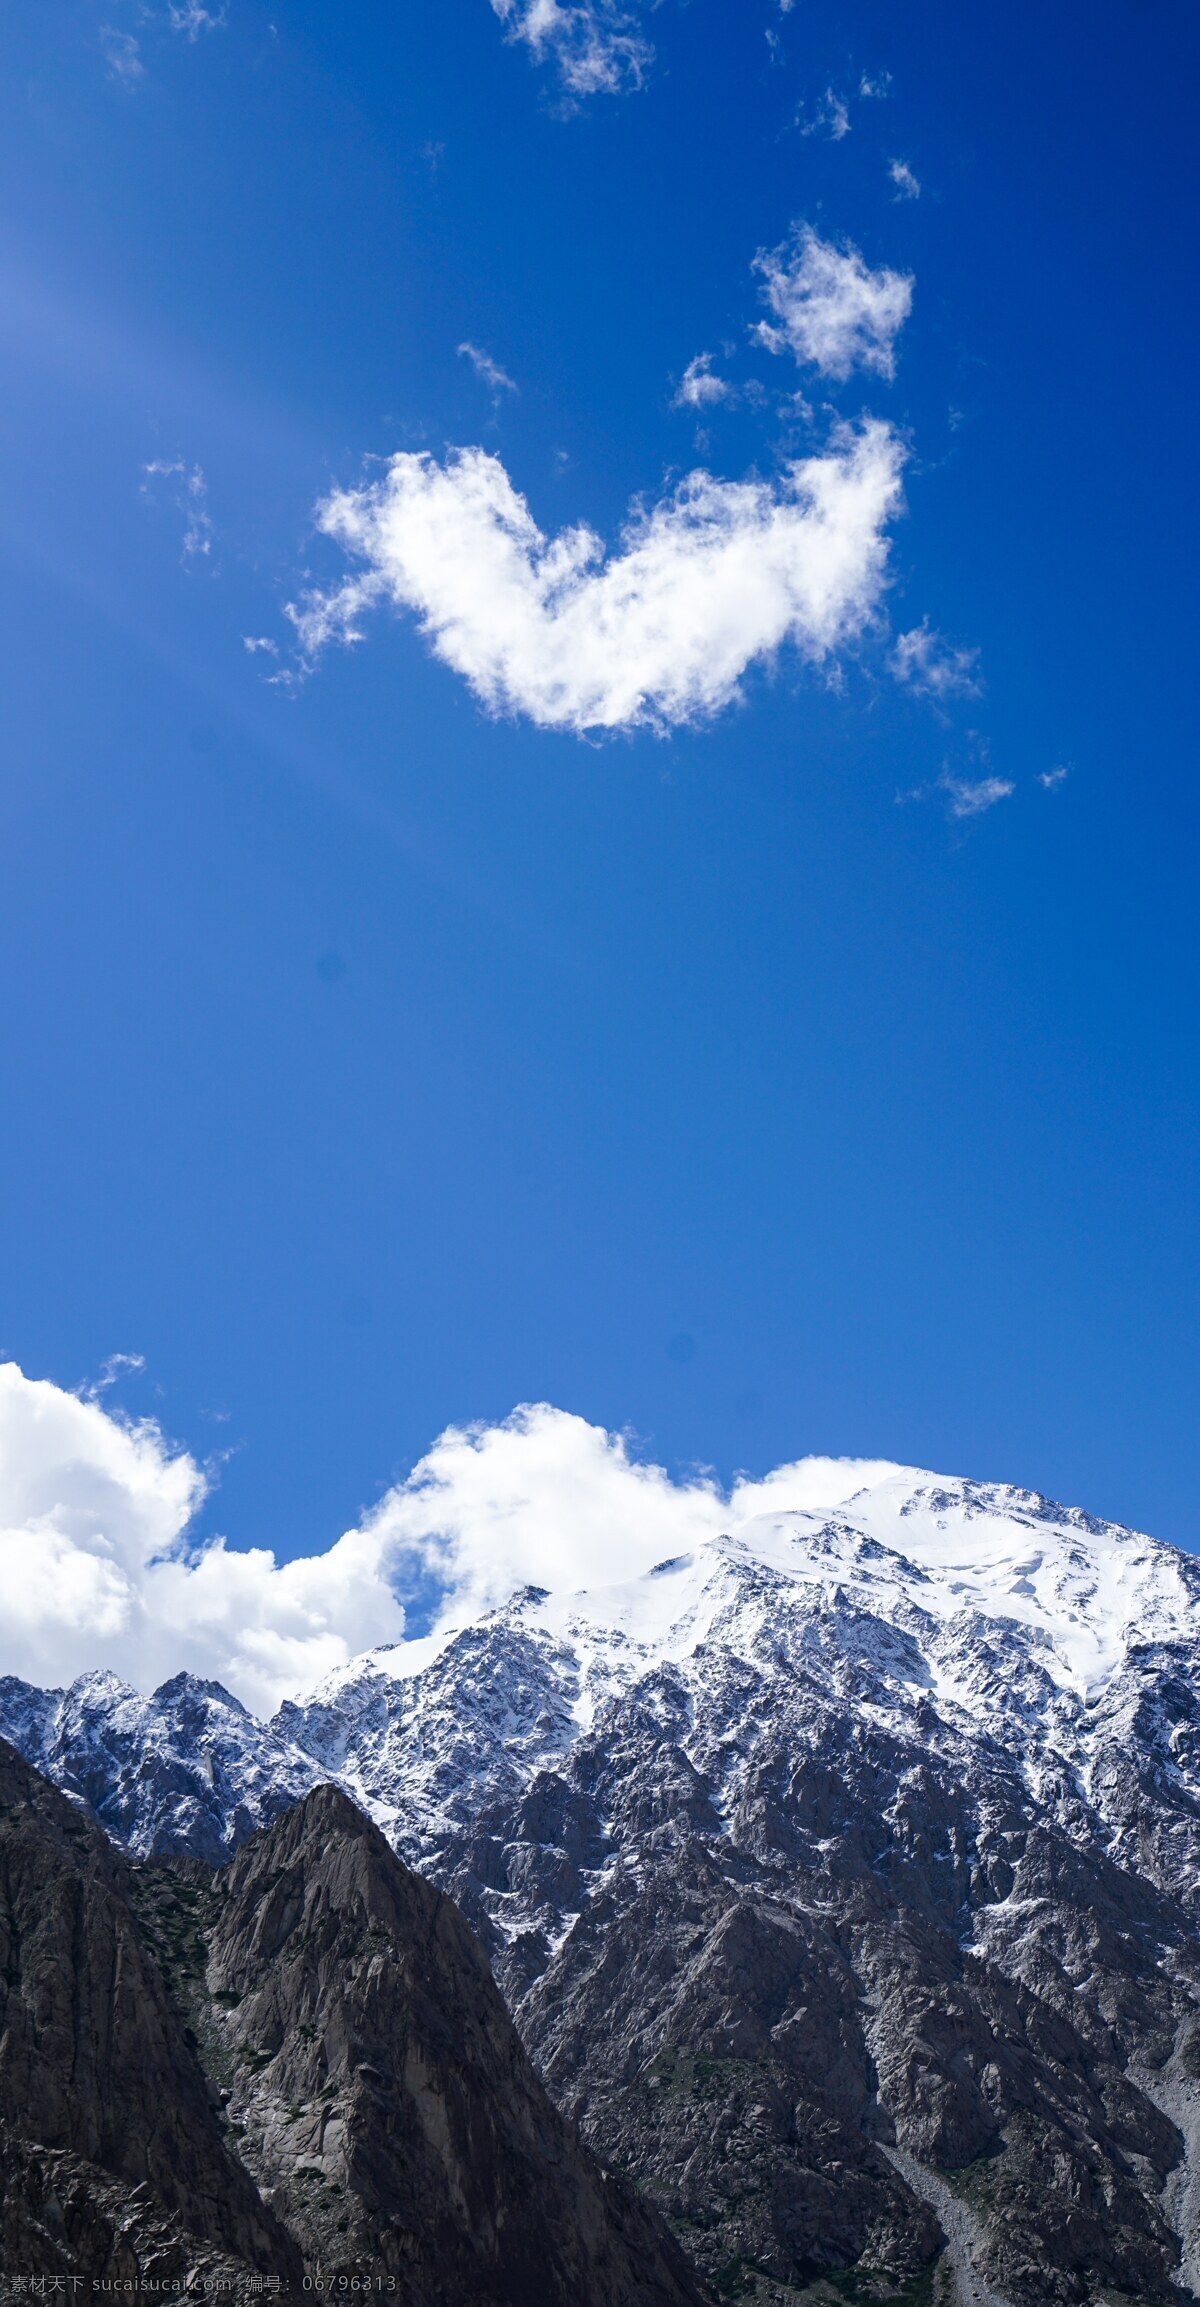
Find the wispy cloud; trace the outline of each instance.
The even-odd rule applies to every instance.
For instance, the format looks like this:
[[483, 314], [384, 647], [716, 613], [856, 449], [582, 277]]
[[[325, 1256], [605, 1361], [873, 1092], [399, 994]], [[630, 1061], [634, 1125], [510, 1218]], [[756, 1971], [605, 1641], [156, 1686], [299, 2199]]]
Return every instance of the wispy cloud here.
[[202, 4], [202, 0], [169, 0], [168, 17], [172, 28], [194, 41], [204, 31], [218, 28], [226, 22], [226, 9], [224, 5], [214, 9]]
[[826, 659], [858, 633], [877, 606], [886, 573], [886, 525], [898, 508], [903, 450], [888, 425], [874, 421], [839, 429], [824, 453], [789, 465], [779, 481], [727, 482], [693, 471], [668, 498], [636, 509], [612, 558], [586, 525], [547, 539], [498, 460], [477, 447], [452, 452], [443, 463], [426, 454], [398, 453], [383, 478], [332, 494], [317, 509], [318, 526], [359, 565], [332, 593], [312, 592], [288, 610], [308, 657], [330, 642], [360, 640], [367, 612], [383, 603], [414, 614], [437, 656], [462, 676], [490, 712], [523, 714], [541, 728], [575, 731], [673, 727], [709, 718], [736, 699], [746, 669], [790, 644], [812, 661]]
[[141, 57], [139, 42], [132, 34], [105, 24], [99, 30], [99, 41], [111, 78], [130, 91], [145, 77], [146, 69]]
[[183, 515], [185, 524], [181, 550], [185, 560], [210, 554], [212, 542], [212, 522], [207, 507], [207, 485], [202, 468], [198, 464], [189, 466], [179, 460], [155, 460], [143, 466], [145, 481], [174, 481], [177, 485], [171, 493], [174, 504]]
[[887, 269], [871, 270], [853, 245], [824, 242], [808, 224], [793, 228], [791, 239], [772, 252], [760, 251], [753, 266], [763, 277], [762, 295], [776, 318], [756, 325], [756, 338], [776, 354], [789, 349], [800, 363], [814, 365], [825, 376], [845, 381], [857, 366], [891, 379], [895, 369], [894, 341], [912, 309], [913, 277]]
[[861, 97], [868, 100], [881, 100], [887, 98], [890, 94], [892, 83], [892, 73], [886, 69], [873, 75], [864, 72], [860, 77], [858, 92]]
[[704, 409], [736, 398], [736, 389], [729, 381], [713, 373], [712, 364], [714, 356], [706, 351], [692, 359], [685, 370], [673, 398], [672, 406], [680, 408]]
[[79, 1388], [80, 1399], [97, 1402], [125, 1377], [137, 1375], [146, 1369], [145, 1357], [139, 1353], [115, 1352], [105, 1359], [98, 1377]]
[[1037, 781], [1045, 790], [1054, 790], [1063, 784], [1070, 775], [1070, 764], [1059, 764], [1046, 771], [1039, 772]]
[[946, 768], [938, 781], [937, 789], [946, 795], [949, 814], [955, 821], [968, 820], [985, 813], [1002, 800], [1011, 796], [1015, 789], [1014, 782], [992, 774], [976, 779], [955, 774]]
[[926, 619], [920, 626], [900, 635], [895, 644], [891, 658], [892, 671], [899, 681], [919, 694], [942, 700], [953, 694], [977, 695], [983, 687], [978, 667], [978, 649], [953, 645], [931, 628]]
[[851, 131], [851, 123], [847, 102], [832, 87], [828, 87], [809, 112], [801, 111], [796, 117], [796, 125], [803, 136], [825, 135], [832, 141], [839, 142]]
[[890, 161], [888, 168], [888, 175], [895, 189], [895, 199], [900, 200], [915, 200], [920, 198], [922, 189], [921, 184], [910, 164], [902, 159], [895, 158]]
[[519, 388], [507, 372], [484, 351], [468, 341], [463, 341], [457, 348], [459, 356], [467, 359], [478, 377], [488, 388], [497, 401], [504, 392], [517, 394]]
[[525, 44], [534, 60], [554, 65], [569, 96], [578, 99], [640, 86], [654, 55], [640, 28], [639, 17], [616, 0], [540, 0], [491, 0], [492, 9], [503, 25], [510, 40]]

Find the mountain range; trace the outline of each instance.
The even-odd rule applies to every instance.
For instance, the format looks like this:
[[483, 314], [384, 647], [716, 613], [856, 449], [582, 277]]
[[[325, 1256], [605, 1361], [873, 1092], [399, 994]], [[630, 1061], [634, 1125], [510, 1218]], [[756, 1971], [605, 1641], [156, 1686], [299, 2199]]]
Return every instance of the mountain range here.
[[[335, 1799], [460, 1911], [487, 1956], [523, 2044], [569, 2130], [654, 2206], [716, 2296], [769, 2303], [944, 2300], [964, 2307], [1173, 2306], [1200, 2295], [1200, 1564], [1167, 1545], [1025, 1491], [876, 1467], [866, 1487], [807, 1511], [767, 1514], [622, 1586], [583, 1594], [527, 1589], [490, 1614], [357, 1659], [262, 1725], [221, 1688], [180, 1674], [147, 1698], [100, 1671], [59, 1692], [0, 1682], [0, 1732], [145, 1870], [189, 1866], [225, 1914], [270, 1902], [254, 1855]], [[316, 2066], [293, 2040], [295, 2130], [248, 2108], [246, 2138], [298, 2235], [297, 2188], [319, 2102]]]

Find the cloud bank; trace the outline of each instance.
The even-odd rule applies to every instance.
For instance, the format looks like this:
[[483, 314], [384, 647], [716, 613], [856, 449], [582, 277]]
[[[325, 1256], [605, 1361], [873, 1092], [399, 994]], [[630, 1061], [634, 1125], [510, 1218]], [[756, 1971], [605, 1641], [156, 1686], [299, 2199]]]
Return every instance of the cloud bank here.
[[823, 376], [845, 382], [856, 368], [871, 370], [890, 381], [895, 373], [894, 341], [912, 310], [913, 277], [884, 268], [872, 271], [852, 244], [839, 245], [821, 240], [808, 224], [794, 228], [791, 239], [773, 251], [760, 251], [754, 267], [763, 277], [762, 294], [776, 320], [757, 324], [756, 339], [775, 353], [790, 351], [801, 364], [815, 366]]
[[405, 1624], [399, 1593], [435, 1582], [442, 1623], [469, 1620], [528, 1583], [568, 1588], [616, 1583], [764, 1512], [836, 1504], [885, 1471], [875, 1463], [808, 1459], [724, 1492], [708, 1477], [676, 1483], [660, 1468], [635, 1462], [624, 1439], [547, 1405], [521, 1408], [499, 1426], [447, 1429], [402, 1485], [324, 1552], [279, 1565], [269, 1550], [234, 1551], [221, 1539], [189, 1544], [188, 1530], [206, 1491], [206, 1478], [190, 1455], [172, 1448], [153, 1424], [130, 1425], [101, 1406], [0, 1364], [0, 1573], [6, 1605], [0, 1623], [0, 1672], [56, 1687], [91, 1669], [109, 1668], [145, 1691], [182, 1669], [218, 1680], [264, 1715], [367, 1647], [401, 1639]]
[[464, 677], [487, 710], [524, 715], [541, 728], [575, 731], [673, 727], [711, 717], [734, 699], [745, 670], [789, 644], [817, 662], [857, 635], [877, 605], [885, 578], [887, 524], [899, 508], [902, 448], [886, 423], [839, 428], [825, 453], [792, 463], [779, 481], [726, 482], [695, 471], [668, 497], [634, 512], [613, 558], [585, 524], [546, 538], [499, 460], [478, 447], [454, 451], [442, 463], [428, 454], [398, 453], [381, 479], [330, 495], [317, 509], [318, 525], [360, 568], [332, 593], [312, 593], [288, 611], [309, 657], [331, 640], [359, 640], [366, 612], [383, 603], [415, 614], [437, 657]]
[[575, 4], [562, 4], [562, 0], [490, 0], [510, 40], [524, 44], [535, 62], [553, 64], [568, 95], [577, 99], [641, 85], [653, 55], [634, 14], [614, 0], [575, 0]]
[[146, 1690], [182, 1667], [223, 1681], [250, 1706], [270, 1709], [287, 1688], [310, 1681], [374, 1641], [400, 1635], [404, 1621], [390, 1581], [386, 1536], [351, 1531], [323, 1554], [280, 1566], [266, 1549], [235, 1553], [217, 1539], [198, 1549], [189, 1543], [188, 1529], [206, 1493], [206, 1478], [190, 1455], [172, 1449], [152, 1424], [130, 1425], [111, 1415], [95, 1399], [82, 1399], [0, 1364], [0, 1671], [55, 1685], [95, 1666], [108, 1666]]

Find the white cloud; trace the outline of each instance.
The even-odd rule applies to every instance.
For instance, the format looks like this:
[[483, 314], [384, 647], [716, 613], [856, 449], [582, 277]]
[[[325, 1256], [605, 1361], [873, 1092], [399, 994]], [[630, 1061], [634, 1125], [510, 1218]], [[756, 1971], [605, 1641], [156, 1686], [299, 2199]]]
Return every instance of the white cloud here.
[[405, 1482], [385, 1499], [366, 1527], [387, 1536], [388, 1549], [443, 1588], [442, 1623], [460, 1623], [501, 1602], [526, 1583], [569, 1591], [624, 1582], [658, 1562], [742, 1526], [757, 1514], [838, 1504], [889, 1470], [874, 1462], [810, 1459], [777, 1469], [758, 1483], [739, 1478], [728, 1494], [707, 1474], [676, 1483], [661, 1467], [636, 1462], [624, 1438], [546, 1404], [521, 1407], [500, 1425], [447, 1429]]
[[533, 0], [491, 0], [491, 5], [511, 40], [525, 43], [535, 61], [555, 64], [568, 95], [579, 98], [641, 85], [654, 53], [639, 29], [637, 16], [614, 0]]
[[811, 112], [798, 114], [796, 124], [801, 134], [807, 136], [823, 134], [833, 141], [839, 142], [850, 132], [851, 124], [848, 108], [844, 99], [829, 86]]
[[874, 76], [864, 73], [860, 79], [858, 93], [864, 98], [870, 100], [881, 100], [887, 98], [890, 94], [892, 83], [892, 75], [890, 71], [884, 70]]
[[457, 348], [459, 356], [467, 359], [477, 375], [497, 400], [502, 392], [518, 393], [518, 387], [514, 381], [487, 353], [468, 341], [464, 341]]
[[324, 1552], [279, 1565], [266, 1549], [235, 1553], [220, 1540], [188, 1546], [187, 1529], [205, 1493], [205, 1478], [191, 1457], [170, 1447], [154, 1425], [133, 1425], [10, 1364], [0, 1366], [0, 1569], [5, 1605], [0, 1625], [0, 1671], [54, 1686], [96, 1667], [109, 1667], [145, 1691], [182, 1669], [221, 1681], [254, 1710], [266, 1713], [360, 1651], [402, 1637], [404, 1617], [394, 1589], [432, 1580], [442, 1593], [441, 1620], [460, 1623], [528, 1583], [574, 1588], [617, 1582], [765, 1512], [834, 1505], [888, 1470], [866, 1462], [806, 1460], [725, 1494], [707, 1477], [676, 1483], [660, 1468], [636, 1463], [623, 1439], [546, 1405], [523, 1408], [498, 1427], [451, 1428], [373, 1513]]
[[979, 694], [982, 684], [978, 670], [978, 649], [952, 645], [928, 625], [927, 619], [920, 626], [900, 635], [892, 653], [891, 666], [897, 680], [921, 694], [941, 700], [952, 694]]
[[1059, 764], [1046, 771], [1038, 772], [1038, 782], [1047, 790], [1054, 790], [1066, 780], [1071, 772], [1068, 764]]
[[464, 677], [489, 711], [523, 713], [541, 727], [573, 730], [676, 726], [708, 717], [733, 701], [746, 668], [788, 644], [819, 661], [857, 634], [877, 604], [886, 573], [886, 524], [899, 508], [902, 448], [887, 424], [840, 427], [825, 453], [790, 464], [779, 482], [717, 480], [701, 470], [688, 475], [671, 496], [634, 512], [611, 559], [594, 532], [582, 524], [548, 540], [498, 460], [478, 447], [455, 451], [442, 464], [427, 454], [399, 453], [381, 479], [334, 493], [317, 508], [318, 526], [362, 566], [331, 594], [312, 593], [288, 611], [308, 656], [330, 640], [360, 640], [365, 612], [381, 602], [414, 612], [437, 655]]
[[906, 161], [896, 158], [889, 163], [888, 173], [891, 181], [896, 188], [895, 197], [901, 200], [914, 200], [920, 198], [922, 189], [921, 184], [910, 165]]
[[956, 820], [967, 820], [986, 812], [1003, 799], [1011, 796], [1015, 789], [1013, 782], [991, 774], [975, 780], [955, 775], [946, 769], [938, 781], [938, 789], [946, 794], [950, 816]]
[[99, 41], [107, 63], [110, 77], [131, 91], [145, 76], [145, 66], [141, 58], [139, 42], [134, 36], [124, 31], [105, 25], [100, 28]]
[[815, 365], [823, 375], [845, 381], [856, 367], [869, 369], [890, 380], [895, 368], [894, 343], [912, 308], [913, 277], [883, 268], [871, 271], [853, 244], [838, 245], [821, 240], [809, 225], [802, 225], [779, 249], [759, 252], [753, 267], [764, 277], [762, 293], [777, 321], [759, 323], [754, 334], [774, 353], [791, 350], [798, 362]]
[[124, 1424], [99, 1404], [25, 1377], [15, 1364], [0, 1365], [0, 1671], [56, 1685], [96, 1666], [108, 1666], [145, 1690], [182, 1668], [223, 1681], [247, 1703], [262, 1710], [375, 1641], [401, 1635], [404, 1616], [389, 1584], [386, 1531], [353, 1530], [324, 1553], [279, 1566], [270, 1551], [233, 1552], [220, 1539], [190, 1547], [187, 1529], [206, 1492], [205, 1477], [190, 1455], [171, 1449], [155, 1426]]
[[177, 480], [178, 486], [172, 493], [175, 506], [183, 514], [185, 523], [182, 550], [185, 559], [209, 555], [212, 542], [212, 523], [207, 508], [207, 483], [200, 465], [187, 466], [181, 461], [155, 460], [142, 467], [147, 480]]
[[727, 381], [712, 372], [713, 355], [706, 352], [694, 357], [685, 370], [672, 402], [672, 406], [699, 409], [731, 400], [735, 397], [735, 388]]

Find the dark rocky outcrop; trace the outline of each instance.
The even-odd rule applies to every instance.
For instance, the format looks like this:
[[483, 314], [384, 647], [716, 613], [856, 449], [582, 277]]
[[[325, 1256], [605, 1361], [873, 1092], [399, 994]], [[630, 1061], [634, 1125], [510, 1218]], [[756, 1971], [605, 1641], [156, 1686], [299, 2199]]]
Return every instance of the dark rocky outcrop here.
[[231, 2265], [298, 2284], [302, 2271], [299, 2251], [225, 2141], [218, 2109], [161, 1974], [134, 1918], [131, 1900], [133, 1870], [90, 1820], [0, 1741], [0, 2126], [3, 2132], [0, 2268], [16, 2273], [96, 2277], [153, 2271], [160, 2280]]
[[371, 2274], [402, 2307], [703, 2307], [705, 2293], [666, 2229], [625, 2180], [604, 2172], [548, 2097], [519, 2042], [478, 1944], [449, 1900], [404, 1868], [372, 1825], [338, 1789], [321, 1787], [217, 1874], [196, 1860], [130, 1865], [77, 1807], [0, 1742], [0, 2298], [32, 2274], [105, 2287], [232, 2289], [240, 2298], [273, 2279], [284, 2297], [300, 2297], [305, 2279]]
[[667, 2231], [625, 2180], [602, 2170], [551, 2102], [527, 2058], [478, 1944], [451, 1901], [401, 1865], [377, 1829], [338, 1790], [325, 1785], [248, 1845], [220, 1879], [207, 1956], [215, 2051], [232, 2079], [229, 2117], [240, 2126], [242, 2155], [314, 2264], [329, 2272], [370, 2266], [400, 2279], [403, 2298], [422, 2307], [700, 2307], [702, 2289]]

